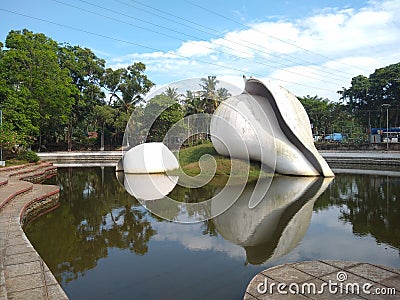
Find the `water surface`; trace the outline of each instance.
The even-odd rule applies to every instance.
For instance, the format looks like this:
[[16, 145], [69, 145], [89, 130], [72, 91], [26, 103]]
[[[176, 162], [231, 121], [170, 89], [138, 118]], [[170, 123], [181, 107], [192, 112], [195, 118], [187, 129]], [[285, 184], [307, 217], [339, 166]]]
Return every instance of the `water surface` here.
[[[28, 237], [71, 299], [242, 299], [247, 284], [258, 272], [269, 267], [284, 263], [320, 259], [332, 259], [370, 262], [400, 268], [400, 177], [354, 174], [337, 174], [327, 187], [323, 187], [323, 182], [277, 179], [271, 188], [272, 192], [260, 204], [257, 211], [248, 211], [245, 195], [224, 214], [212, 220], [194, 224], [181, 224], [165, 221], [151, 214], [117, 182], [113, 168], [59, 168], [57, 176], [50, 180], [61, 187], [61, 207], [33, 221], [26, 229]], [[175, 197], [191, 202], [200, 201], [217, 191], [216, 187], [192, 190], [176, 187], [171, 194]], [[250, 183], [243, 195], [253, 189]], [[171, 215], [178, 213], [172, 208]]]

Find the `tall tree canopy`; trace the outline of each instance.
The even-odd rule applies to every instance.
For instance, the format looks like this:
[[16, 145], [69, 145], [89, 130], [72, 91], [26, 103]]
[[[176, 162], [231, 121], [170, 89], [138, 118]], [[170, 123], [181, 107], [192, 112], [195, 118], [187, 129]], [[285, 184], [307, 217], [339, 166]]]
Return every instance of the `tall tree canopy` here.
[[350, 113], [349, 113], [344, 105], [340, 103], [335, 103], [317, 96], [310, 96], [308, 95], [303, 97], [298, 97], [308, 115], [313, 128], [313, 134], [321, 136], [333, 133], [334, 132], [339, 132], [345, 134], [347, 139], [354, 140], [361, 140], [365, 139], [365, 132], [356, 118]]
[[[125, 68], [114, 70], [110, 68], [105, 68], [106, 61], [98, 57], [90, 49], [57, 42], [41, 33], [34, 33], [25, 29], [21, 31], [10, 31], [4, 45], [0, 42], [0, 107], [3, 111], [3, 123], [1, 139], [6, 147], [11, 148], [15, 145], [20, 145], [28, 147], [35, 143], [39, 148], [42, 143], [56, 143], [67, 138], [67, 149], [72, 151], [72, 140], [83, 142], [87, 137], [89, 131], [100, 131], [104, 132], [105, 128], [115, 137], [121, 139], [121, 134], [130, 115], [146, 94], [154, 84], [145, 74], [146, 66], [140, 62], [135, 62]], [[110, 100], [106, 100], [106, 91], [110, 92]], [[107, 112], [106, 122], [103, 112]]]
[[51, 39], [40, 33], [36, 34], [25, 29], [21, 31], [11, 31], [7, 36], [5, 45], [7, 49], [3, 50], [0, 62], [1, 105], [4, 109], [5, 126], [9, 131], [19, 135], [19, 143], [30, 143], [29, 138], [39, 137], [51, 128], [67, 122], [72, 108], [73, 98], [77, 91], [76, 87], [72, 84], [67, 70], [60, 66], [57, 54], [58, 44]]
[[176, 99], [173, 99], [168, 96], [164, 94], [160, 94], [150, 99], [146, 106], [144, 114], [146, 118], [144, 121], [146, 128], [150, 128], [147, 139], [147, 141], [154, 141], [161, 142], [164, 138], [170, 128], [176, 123], [183, 118], [183, 112], [179, 104]]
[[390, 104], [389, 126], [399, 126], [400, 90], [400, 63], [396, 63], [376, 70], [368, 78], [362, 75], [358, 75], [352, 79], [350, 88], [344, 88], [338, 92], [341, 96], [341, 100], [346, 104], [348, 111], [352, 113], [367, 127], [371, 124], [372, 127], [385, 127], [386, 114], [382, 107], [383, 104]]
[[114, 71], [110, 68], [106, 69], [105, 73], [102, 79], [104, 87], [110, 92], [110, 103], [120, 108], [126, 112], [131, 112], [134, 106], [138, 104], [143, 100], [143, 96], [149, 91], [154, 84], [144, 73], [146, 68], [144, 64], [140, 62], [128, 66], [126, 69], [118, 69]]
[[74, 85], [79, 92], [75, 94], [72, 109], [68, 121], [67, 142], [68, 140], [68, 149], [70, 152], [72, 148], [73, 128], [76, 131], [81, 131], [81, 135], [83, 135], [84, 129], [90, 126], [90, 118], [88, 118], [93, 112], [93, 108], [97, 105], [101, 105], [105, 96], [104, 92], [101, 91], [100, 81], [103, 75], [105, 66], [105, 61], [97, 57], [90, 49], [77, 46], [71, 46], [67, 44], [60, 47], [58, 53], [61, 67], [67, 69]]

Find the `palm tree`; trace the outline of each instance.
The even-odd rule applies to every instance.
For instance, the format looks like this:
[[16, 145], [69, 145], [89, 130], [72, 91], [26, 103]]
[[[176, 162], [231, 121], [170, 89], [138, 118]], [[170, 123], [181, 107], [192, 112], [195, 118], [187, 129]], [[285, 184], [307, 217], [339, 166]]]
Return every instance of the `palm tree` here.
[[201, 82], [200, 87], [202, 87], [203, 91], [203, 96], [207, 98], [211, 98], [214, 96], [216, 89], [217, 83], [218, 85], [218, 79], [217, 81], [216, 76], [209, 76], [206, 78], [201, 78]]
[[231, 95], [227, 89], [225, 88], [219, 88], [217, 91], [217, 99], [219, 102], [223, 101], [229, 97], [231, 96]]
[[194, 114], [203, 113], [204, 111], [203, 102], [202, 104], [201, 98], [191, 91], [187, 89], [184, 102], [185, 114], [185, 116], [193, 115]]
[[216, 87], [218, 83], [218, 81], [215, 76], [209, 76], [206, 78], [201, 78], [201, 81], [200, 86], [202, 89], [202, 96], [204, 104], [205, 110], [204, 108], [204, 112], [211, 114], [213, 113], [218, 105], [218, 102], [216, 98]]
[[178, 88], [174, 87], [170, 87], [170, 85], [164, 92], [163, 94], [170, 98], [170, 99], [175, 100], [177, 101], [179, 96], [178, 91], [177, 93]]

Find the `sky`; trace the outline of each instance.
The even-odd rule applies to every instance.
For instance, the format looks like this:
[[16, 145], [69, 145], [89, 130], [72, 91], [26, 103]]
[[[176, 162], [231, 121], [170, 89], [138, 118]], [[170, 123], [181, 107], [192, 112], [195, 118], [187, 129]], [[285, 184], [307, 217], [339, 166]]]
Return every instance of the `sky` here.
[[115, 69], [127, 66], [139, 61], [145, 63], [147, 76], [159, 87], [169, 83], [185, 79], [206, 77], [210, 75], [217, 76], [218, 80], [243, 88], [243, 75], [279, 84], [298, 96], [312, 95], [338, 102], [340, 96], [337, 91], [350, 87], [352, 78], [359, 75], [368, 76], [377, 69], [400, 61], [400, 0], [369, 1], [355, 0], [298, 0], [276, 1], [256, 0], [252, 1], [192, 0], [139, 0], [20, 0], [15, 1], [1, 1], [0, 6], [0, 41], [4, 42], [9, 31], [27, 29], [36, 33], [43, 33], [57, 42], [89, 48], [99, 57], [106, 60], [106, 66]]

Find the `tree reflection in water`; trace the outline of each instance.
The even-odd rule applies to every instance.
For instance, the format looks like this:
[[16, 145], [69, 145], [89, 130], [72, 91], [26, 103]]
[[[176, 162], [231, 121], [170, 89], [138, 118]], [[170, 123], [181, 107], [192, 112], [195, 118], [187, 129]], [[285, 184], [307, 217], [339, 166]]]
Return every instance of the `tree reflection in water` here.
[[352, 224], [353, 234], [360, 236], [372, 235], [378, 243], [386, 243], [400, 250], [400, 177], [394, 177], [375, 175], [359, 175], [341, 174], [335, 177], [334, 181], [330, 187], [320, 199], [314, 204], [314, 210], [323, 210], [331, 206], [340, 206], [340, 214], [339, 219], [344, 222]]
[[[97, 266], [99, 260], [108, 256], [111, 248], [126, 249], [141, 257], [148, 252], [149, 242], [157, 233], [155, 229], [157, 222], [165, 222], [151, 214], [126, 192], [123, 186], [117, 182], [113, 168], [102, 168], [81, 169], [61, 168], [58, 175], [51, 180], [62, 188], [60, 197], [62, 204], [58, 209], [36, 220], [26, 228], [27, 235], [56, 277], [63, 285], [78, 278]], [[352, 225], [354, 235], [363, 236], [372, 235], [378, 243], [385, 243], [399, 249], [400, 245], [400, 203], [398, 199], [400, 192], [400, 178], [383, 176], [338, 174], [322, 195], [312, 204], [314, 212], [324, 211], [332, 207], [339, 207], [338, 220]], [[218, 187], [209, 187], [202, 189], [191, 189], [176, 187], [169, 196], [187, 202], [200, 202], [218, 192]], [[223, 224], [216, 219], [203, 222], [199, 231], [192, 234], [208, 236], [220, 240], [226, 232], [220, 231]], [[257, 249], [258, 253], [262, 253], [262, 262], [270, 256], [281, 238], [281, 234], [275, 237], [276, 244], [265, 244], [265, 239], [259, 239], [263, 243], [247, 245], [237, 242], [252, 250]], [[179, 213], [179, 207], [168, 208], [172, 217]], [[261, 217], [260, 222], [267, 224], [268, 220]], [[286, 228], [289, 223], [284, 221], [282, 228]], [[235, 239], [234, 235], [230, 235], [231, 239]], [[274, 249], [268, 250], [272, 245]], [[294, 211], [291, 215], [296, 216]]]
[[[27, 227], [25, 231], [41, 256], [46, 258], [46, 263], [55, 275], [59, 282], [69, 282], [96, 266], [98, 260], [108, 256], [108, 248], [116, 247], [122, 249], [128, 249], [138, 255], [144, 255], [148, 250], [147, 244], [152, 236], [156, 234], [148, 218], [148, 213], [138, 202], [125, 192], [124, 188], [116, 181], [113, 170], [109, 168], [105, 170], [100, 168], [86, 169], [69, 168], [58, 170], [59, 174], [51, 180], [62, 188], [60, 197], [62, 204], [54, 213], [43, 216]], [[44, 237], [42, 230], [37, 230], [43, 226], [47, 229]]]

